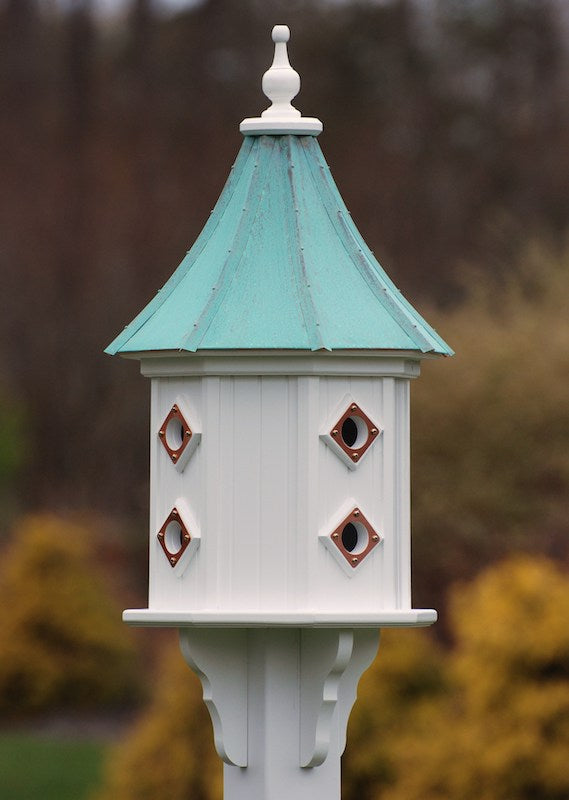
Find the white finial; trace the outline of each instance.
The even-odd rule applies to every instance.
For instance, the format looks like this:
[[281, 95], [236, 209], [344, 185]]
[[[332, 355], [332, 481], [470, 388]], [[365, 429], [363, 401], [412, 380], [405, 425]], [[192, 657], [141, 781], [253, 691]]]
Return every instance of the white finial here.
[[261, 117], [245, 119], [240, 126], [241, 132], [251, 135], [281, 134], [318, 135], [322, 130], [322, 124], [318, 119], [302, 117], [299, 111], [290, 103], [300, 90], [300, 76], [291, 66], [288, 58], [287, 43], [290, 38], [290, 31], [287, 25], [275, 25], [272, 31], [272, 37], [275, 47], [273, 63], [263, 76], [262, 83], [263, 92], [273, 104], [262, 113]]

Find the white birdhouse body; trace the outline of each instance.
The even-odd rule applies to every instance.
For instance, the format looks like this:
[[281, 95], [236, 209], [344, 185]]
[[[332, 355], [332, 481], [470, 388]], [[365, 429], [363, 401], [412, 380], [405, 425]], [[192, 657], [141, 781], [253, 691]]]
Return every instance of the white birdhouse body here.
[[[151, 446], [150, 578], [148, 610], [139, 611], [138, 621], [150, 624], [183, 619], [203, 624], [215, 619], [219, 625], [270, 622], [277, 624], [346, 623], [420, 624], [432, 621], [432, 617], [411, 609], [410, 578], [409, 448], [409, 383], [419, 372], [418, 361], [398, 354], [358, 356], [333, 354], [306, 356], [293, 355], [265, 356], [146, 358], [141, 369], [152, 380]], [[166, 549], [160, 536], [168, 519], [178, 536]], [[183, 451], [174, 463], [171, 445], [182, 447], [187, 431], [192, 452], [185, 460]], [[187, 535], [192, 546], [172, 564]], [[175, 509], [179, 522], [170, 518]]]
[[126, 620], [143, 624], [299, 624], [402, 625], [431, 623], [436, 613], [410, 609], [409, 482], [409, 380], [418, 374], [420, 359], [449, 353], [450, 349], [394, 287], [352, 223], [313, 135], [281, 134], [247, 136], [225, 188], [205, 228], [176, 272], [155, 298], [108, 349], [142, 359], [144, 373], [153, 379], [150, 574], [149, 609], [125, 612]]

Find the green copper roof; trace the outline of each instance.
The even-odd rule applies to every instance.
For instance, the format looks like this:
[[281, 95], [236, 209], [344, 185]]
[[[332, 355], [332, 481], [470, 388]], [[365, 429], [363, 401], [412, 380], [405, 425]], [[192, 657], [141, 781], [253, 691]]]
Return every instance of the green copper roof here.
[[223, 192], [204, 229], [174, 274], [148, 305], [105, 350], [110, 354], [142, 353], [147, 351], [270, 350], [400, 350], [449, 355], [452, 351], [393, 285], [363, 240], [345, 207], [314, 135], [247, 135]]

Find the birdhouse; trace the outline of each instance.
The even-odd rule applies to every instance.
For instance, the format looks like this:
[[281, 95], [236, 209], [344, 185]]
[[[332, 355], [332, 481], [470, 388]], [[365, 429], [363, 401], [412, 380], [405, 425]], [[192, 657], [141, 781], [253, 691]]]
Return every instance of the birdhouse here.
[[[275, 749], [282, 751], [282, 722], [290, 713], [301, 714], [300, 741], [291, 746], [299, 772], [322, 767], [332, 746], [339, 766], [330, 767], [330, 794], [338, 793], [340, 743], [332, 744], [339, 714], [347, 720], [359, 675], [374, 655], [381, 627], [428, 625], [436, 619], [435, 610], [411, 608], [409, 391], [422, 359], [450, 355], [452, 351], [394, 286], [360, 235], [343, 202], [319, 146], [320, 120], [304, 117], [291, 105], [301, 81], [287, 60], [288, 27], [273, 28], [274, 60], [261, 84], [272, 105], [258, 117], [242, 121], [243, 144], [222, 193], [204, 229], [176, 271], [151, 302], [110, 345], [106, 352], [140, 360], [142, 373], [151, 380], [151, 477], [148, 608], [126, 610], [124, 620], [133, 624], [179, 627], [185, 657], [211, 688], [208, 704], [215, 720], [217, 749], [229, 766], [248, 766], [252, 757], [251, 718], [266, 719], [264, 710], [251, 706], [252, 664], [291, 666], [291, 683], [281, 679], [282, 707], [275, 719]], [[289, 776], [287, 785], [267, 796], [319, 797], [315, 782]], [[266, 797], [254, 785], [255, 770], [247, 777], [225, 779], [232, 797]], [[331, 674], [344, 676], [345, 701], [323, 701]], [[270, 769], [266, 730], [259, 770]], [[298, 718], [290, 721], [290, 738], [298, 738]], [[236, 700], [240, 680], [246, 699]]]

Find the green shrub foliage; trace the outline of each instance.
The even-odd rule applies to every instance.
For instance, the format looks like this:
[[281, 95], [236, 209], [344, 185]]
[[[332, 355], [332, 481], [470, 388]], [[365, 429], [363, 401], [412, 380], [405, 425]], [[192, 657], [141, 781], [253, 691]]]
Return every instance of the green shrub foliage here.
[[0, 578], [0, 709], [6, 714], [22, 715], [59, 709], [98, 709], [131, 701], [137, 694], [138, 680], [134, 662], [135, 653], [129, 632], [121, 622], [120, 610], [111, 599], [108, 589], [94, 572], [94, 559], [89, 544], [90, 530], [54, 515], [44, 514], [26, 518], [16, 526], [10, 543], [4, 552]]

